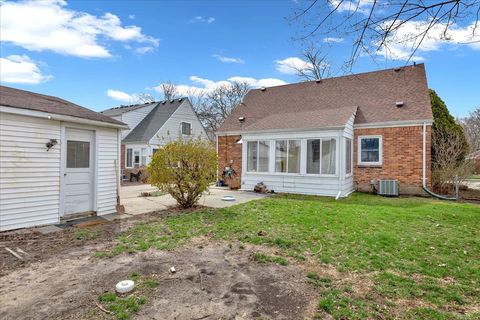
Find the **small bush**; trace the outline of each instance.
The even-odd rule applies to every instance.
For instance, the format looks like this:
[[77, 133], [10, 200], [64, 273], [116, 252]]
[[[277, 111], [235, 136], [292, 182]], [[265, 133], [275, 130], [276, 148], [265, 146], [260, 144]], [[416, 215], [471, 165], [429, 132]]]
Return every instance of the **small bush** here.
[[216, 173], [217, 157], [215, 149], [211, 143], [198, 139], [193, 139], [187, 140], [179, 139], [168, 143], [161, 149], [155, 153], [148, 167], [149, 177], [149, 182], [160, 190], [169, 194], [173, 197], [182, 208], [191, 208], [196, 204], [203, 192], [207, 190], [211, 182], [214, 181]]
[[274, 263], [285, 266], [288, 265], [288, 261], [285, 258], [277, 256], [270, 256], [260, 252], [255, 252], [253, 256], [253, 260], [258, 262], [259, 263]]

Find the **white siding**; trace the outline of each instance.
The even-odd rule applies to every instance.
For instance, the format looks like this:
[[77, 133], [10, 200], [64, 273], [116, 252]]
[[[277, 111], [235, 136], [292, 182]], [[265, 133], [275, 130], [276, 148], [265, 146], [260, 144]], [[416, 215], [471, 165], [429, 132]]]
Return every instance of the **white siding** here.
[[152, 104], [146, 106], [132, 111], [126, 112], [121, 115], [121, 117], [112, 117], [115, 119], [121, 121], [129, 126], [129, 130], [123, 130], [121, 134], [122, 139], [126, 137], [130, 132], [132, 130], [150, 113], [157, 104], [156, 103], [152, 103]]
[[[354, 131], [353, 126], [355, 118], [355, 115], [353, 115], [346, 124], [345, 128], [343, 132], [343, 149], [345, 152], [345, 146], [346, 138], [352, 139], [352, 174], [348, 176], [343, 175], [342, 184], [342, 196], [346, 196], [354, 191], [353, 177], [354, 165], [353, 153], [354, 147], [354, 143], [353, 139], [354, 135]], [[343, 167], [345, 171], [345, 162], [346, 160], [344, 155], [343, 160]]]
[[[44, 119], [10, 114], [0, 113], [0, 231], [31, 226], [55, 223], [59, 221], [60, 197], [60, 148], [61, 126], [60, 122]], [[45, 144], [51, 139], [57, 139], [58, 144], [47, 152]]]
[[116, 190], [115, 159], [117, 162], [117, 169], [120, 164], [118, 159], [119, 155], [119, 151], [118, 147], [119, 143], [117, 133], [118, 133], [118, 129], [100, 128], [97, 131], [97, 142], [98, 146], [97, 161], [97, 198], [97, 215], [103, 215], [116, 212]]
[[197, 117], [197, 116], [188, 100], [185, 100], [160, 129], [154, 137], [150, 140], [150, 144], [156, 146], [164, 145], [166, 141], [178, 139], [181, 135], [181, 122], [186, 122], [191, 123], [192, 136], [196, 138], [201, 136], [203, 139], [207, 139], [207, 136], [203, 127]]

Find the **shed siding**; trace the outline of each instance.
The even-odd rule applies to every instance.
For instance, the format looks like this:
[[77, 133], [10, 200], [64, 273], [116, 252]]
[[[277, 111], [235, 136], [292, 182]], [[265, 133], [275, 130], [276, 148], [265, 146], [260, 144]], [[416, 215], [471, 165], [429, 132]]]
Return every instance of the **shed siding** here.
[[200, 136], [206, 140], [207, 136], [203, 127], [197, 117], [195, 113], [188, 100], [185, 100], [165, 123], [160, 129], [157, 133], [150, 141], [150, 145], [164, 145], [166, 142], [177, 139], [181, 136], [181, 122], [188, 122], [192, 124], [191, 128], [192, 132], [192, 137], [198, 137]]
[[[60, 196], [60, 149], [61, 123], [58, 121], [1, 113], [0, 118], [0, 231], [32, 226], [55, 223], [59, 221]], [[51, 139], [56, 139], [59, 143], [47, 152], [45, 144]]]
[[120, 118], [116, 117], [113, 118], [120, 121], [121, 121], [128, 125], [129, 129], [127, 130], [123, 130], [121, 134], [121, 138], [123, 139], [151, 112], [156, 105], [157, 104], [153, 103], [151, 104], [146, 106], [135, 110], [123, 113]]
[[103, 215], [116, 212], [116, 192], [115, 159], [117, 162], [117, 166], [119, 166], [119, 152], [118, 148], [119, 144], [117, 135], [118, 129], [98, 128], [97, 133], [98, 154], [97, 161], [97, 202], [97, 215]]

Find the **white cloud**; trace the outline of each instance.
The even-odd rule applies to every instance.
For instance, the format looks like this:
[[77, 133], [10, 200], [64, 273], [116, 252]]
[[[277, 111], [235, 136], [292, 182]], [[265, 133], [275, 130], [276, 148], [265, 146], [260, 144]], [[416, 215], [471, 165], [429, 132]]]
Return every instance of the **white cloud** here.
[[115, 14], [107, 13], [99, 17], [83, 12], [66, 9], [67, 3], [61, 0], [39, 1], [28, 0], [19, 2], [2, 2], [0, 13], [0, 30], [2, 42], [8, 42], [32, 51], [42, 51], [47, 50], [62, 54], [88, 58], [106, 58], [112, 55], [104, 43], [110, 41], [147, 43], [151, 46], [158, 46], [159, 40], [144, 34], [139, 26], [123, 26], [119, 18]]
[[343, 38], [327, 37], [323, 39], [323, 42], [328, 43], [340, 43], [344, 41], [344, 39]]
[[[225, 80], [215, 81], [203, 78], [196, 76], [191, 76], [190, 79], [193, 83], [193, 85], [187, 85], [185, 84], [177, 85], [178, 92], [182, 95], [194, 95], [198, 96], [209, 93], [219, 87], [224, 85], [228, 86], [232, 84], [232, 82], [245, 82], [249, 84], [252, 88], [276, 86], [285, 84], [287, 83], [279, 79], [271, 78], [257, 79], [249, 77], [241, 77], [237, 76], [231, 77]], [[157, 86], [153, 89], [158, 92], [163, 93], [161, 84]]]
[[[474, 22], [470, 25], [465, 27], [461, 27], [455, 24], [451, 25], [445, 35], [445, 24], [438, 24], [429, 30], [417, 50], [415, 54], [411, 59], [413, 61], [423, 61], [422, 53], [439, 50], [445, 46], [455, 46], [459, 44], [464, 44], [476, 50], [480, 50], [480, 34], [473, 35]], [[418, 45], [421, 37], [415, 37], [415, 35], [421, 34], [431, 21], [407, 21], [398, 30], [387, 38], [386, 44], [376, 53], [383, 55], [387, 58], [397, 60], [407, 60]]]
[[242, 59], [238, 58], [227, 57], [216, 54], [215, 54], [211, 56], [215, 58], [216, 58], [220, 61], [226, 63], [234, 63], [243, 64], [246, 62]]
[[125, 102], [129, 103], [134, 101], [136, 99], [134, 95], [131, 95], [122, 91], [121, 91], [109, 89], [107, 91], [107, 96], [108, 96], [113, 99], [121, 102]]
[[150, 46], [146, 46], [144, 47], [140, 47], [135, 49], [135, 52], [138, 54], [146, 54], [154, 51], [155, 49], [155, 47]]
[[364, 14], [368, 14], [369, 13], [374, 1], [372, 0], [343, 0], [345, 1], [337, 0], [329, 0], [329, 1], [331, 8], [336, 8], [337, 12], [341, 13], [344, 12], [350, 12], [348, 13], [356, 12]]
[[216, 19], [213, 17], [197, 16], [189, 20], [189, 23], [209, 23], [207, 24], [213, 23]]
[[129, 14], [131, 15], [128, 15], [128, 18], [132, 20], [133, 20], [137, 17], [133, 14]]
[[1, 82], [9, 83], [13, 83], [36, 84], [47, 81], [54, 77], [50, 75], [43, 75], [35, 62], [25, 55], [11, 55], [4, 58], [0, 58], [0, 78]]
[[276, 65], [276, 69], [280, 72], [286, 74], [297, 74], [299, 69], [300, 70], [304, 70], [308, 69], [312, 67], [312, 64], [297, 57], [291, 57], [281, 60], [277, 60], [275, 61]]

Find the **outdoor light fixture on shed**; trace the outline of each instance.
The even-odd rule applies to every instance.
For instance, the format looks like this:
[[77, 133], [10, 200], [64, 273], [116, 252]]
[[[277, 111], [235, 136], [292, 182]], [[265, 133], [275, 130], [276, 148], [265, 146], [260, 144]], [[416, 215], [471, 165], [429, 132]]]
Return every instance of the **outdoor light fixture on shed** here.
[[244, 123], [245, 121], [245, 117], [239, 117], [238, 120], [240, 123]]
[[50, 141], [46, 143], [47, 151], [48, 151], [52, 148], [58, 143], [56, 139], [50, 139]]
[[404, 102], [402, 101], [397, 101], [396, 103], [396, 107], [403, 107], [404, 106]]

